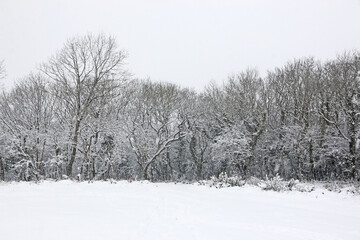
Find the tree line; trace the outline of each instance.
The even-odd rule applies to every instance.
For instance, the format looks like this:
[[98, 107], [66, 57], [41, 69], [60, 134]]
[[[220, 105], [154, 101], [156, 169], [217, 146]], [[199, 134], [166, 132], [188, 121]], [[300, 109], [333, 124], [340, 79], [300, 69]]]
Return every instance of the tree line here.
[[[222, 85], [209, 84], [201, 93], [166, 82], [155, 82], [148, 79], [134, 79], [125, 68], [126, 52], [119, 49], [114, 38], [109, 35], [89, 35], [68, 40], [62, 49], [41, 66], [38, 71], [23, 78], [9, 91], [2, 91], [0, 98], [0, 180], [7, 181], [15, 180], [28, 181], [71, 178], [80, 180], [143, 179], [154, 181], [202, 180], [224, 172], [231, 176], [267, 178], [278, 175], [285, 179], [312, 180], [336, 180], [359, 181], [360, 169], [359, 141], [360, 135], [360, 51], [346, 52], [329, 61], [321, 62], [311, 57], [293, 60], [261, 77], [256, 70], [251, 69], [229, 76]], [[2, 61], [0, 67], [0, 77], [6, 78]]]

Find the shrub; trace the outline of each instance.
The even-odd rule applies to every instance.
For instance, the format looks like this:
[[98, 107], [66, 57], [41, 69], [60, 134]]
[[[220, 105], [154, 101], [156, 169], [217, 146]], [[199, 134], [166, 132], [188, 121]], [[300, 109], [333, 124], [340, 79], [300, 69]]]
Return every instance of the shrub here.
[[241, 177], [236, 176], [228, 177], [226, 172], [222, 172], [221, 174], [220, 172], [218, 179], [216, 176], [212, 176], [210, 180], [210, 186], [215, 186], [216, 188], [231, 187], [240, 186], [238, 187], [245, 185], [245, 181], [240, 178]]
[[286, 185], [288, 185], [283, 180], [277, 173], [276, 176], [270, 179], [266, 176], [266, 181], [263, 182], [258, 185], [264, 190], [272, 190], [280, 192], [278, 191], [283, 191], [288, 189]]

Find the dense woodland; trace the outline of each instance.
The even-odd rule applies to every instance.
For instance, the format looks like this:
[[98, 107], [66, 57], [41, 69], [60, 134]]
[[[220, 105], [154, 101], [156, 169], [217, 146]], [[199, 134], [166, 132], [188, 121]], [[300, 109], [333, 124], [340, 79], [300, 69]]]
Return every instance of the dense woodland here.
[[[285, 179], [312, 180], [336, 180], [359, 181], [360, 169], [359, 139], [360, 135], [360, 52], [355, 51], [343, 53], [332, 60], [321, 62], [311, 57], [293, 60], [271, 71], [264, 77], [260, 77], [256, 70], [251, 69], [229, 76], [222, 85], [210, 84], [201, 93], [166, 82], [155, 82], [148, 79], [136, 79], [126, 69], [126, 52], [119, 49], [114, 38], [104, 35], [89, 35], [68, 40], [62, 49], [55, 54], [34, 73], [23, 78], [9, 91], [2, 91], [0, 98], [0, 181], [31, 181], [43, 179], [60, 179], [69, 178], [81, 180], [144, 179], [155, 181], [201, 180], [225, 172], [230, 176], [266, 178], [278, 175]], [[5, 67], [1, 64], [0, 73], [2, 81], [6, 81]]]

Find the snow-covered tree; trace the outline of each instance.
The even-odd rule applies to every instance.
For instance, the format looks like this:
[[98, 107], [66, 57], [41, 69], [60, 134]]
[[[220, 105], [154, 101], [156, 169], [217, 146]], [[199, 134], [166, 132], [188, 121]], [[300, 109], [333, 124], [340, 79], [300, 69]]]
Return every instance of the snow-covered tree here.
[[168, 150], [172, 143], [178, 141], [185, 136], [184, 121], [179, 121], [178, 115], [182, 101], [179, 88], [173, 84], [163, 83], [153, 83], [149, 81], [136, 81], [130, 90], [131, 94], [127, 105], [120, 114], [121, 122], [127, 135], [127, 138], [133, 152], [136, 156], [136, 161], [140, 167], [143, 179], [149, 179], [149, 171], [152, 175], [154, 165], [161, 155], [165, 153], [165, 162], [170, 169], [171, 167]]
[[[118, 49], [114, 38], [103, 35], [93, 35], [89, 34], [87, 36], [68, 40], [64, 47], [50, 59], [48, 63], [42, 65], [42, 71], [54, 82], [53, 93], [60, 101], [64, 101], [63, 106], [66, 106], [71, 118], [72, 131], [71, 138], [71, 150], [66, 172], [67, 176], [72, 176], [73, 169], [73, 165], [76, 159], [79, 141], [81, 127], [90, 115], [90, 110], [94, 107], [94, 103], [103, 103], [104, 105], [117, 95], [117, 90], [127, 75], [124, 69], [124, 60], [126, 56], [125, 52]], [[101, 108], [105, 106], [95, 106]]]

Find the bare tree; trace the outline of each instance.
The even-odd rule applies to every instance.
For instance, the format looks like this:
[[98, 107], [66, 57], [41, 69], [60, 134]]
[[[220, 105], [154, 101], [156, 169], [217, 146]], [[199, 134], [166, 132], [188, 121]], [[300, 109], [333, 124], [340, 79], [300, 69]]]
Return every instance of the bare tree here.
[[90, 34], [86, 36], [69, 40], [65, 45], [62, 50], [51, 58], [48, 63], [42, 65], [41, 70], [50, 78], [54, 81], [54, 85], [53, 94], [57, 96], [69, 109], [73, 117], [73, 126], [72, 143], [70, 157], [67, 167], [67, 175], [71, 177], [74, 162], [75, 162], [79, 139], [79, 134], [82, 123], [89, 115], [89, 110], [93, 107], [95, 102], [101, 102], [105, 104], [116, 95], [120, 85], [125, 80], [127, 75], [123, 68], [126, 52], [117, 49], [116, 41], [113, 37], [102, 35], [95, 36]]
[[[247, 177], [250, 168], [254, 162], [255, 158], [255, 152], [258, 142], [265, 130], [266, 116], [265, 104], [262, 97], [264, 86], [263, 80], [258, 75], [256, 70], [249, 69], [234, 76], [230, 76], [221, 88], [217, 87], [213, 87], [208, 89], [206, 94], [208, 99], [213, 103], [210, 107], [214, 113], [215, 120], [220, 127], [215, 140], [218, 143], [212, 148], [219, 152], [221, 147], [224, 151], [235, 151], [235, 145], [242, 154], [234, 154], [231, 158], [224, 156], [223, 170], [229, 171], [233, 171], [234, 167]], [[232, 137], [235, 142], [230, 141]]]
[[0, 120], [5, 130], [9, 135], [8, 137], [20, 142], [13, 152], [18, 152], [21, 158], [17, 159], [13, 157], [14, 161], [13, 164], [17, 164], [19, 169], [23, 169], [26, 170], [26, 166], [30, 166], [32, 168], [32, 172], [36, 173], [43, 170], [46, 147], [47, 134], [52, 121], [54, 100], [47, 90], [47, 85], [44, 78], [40, 75], [31, 74], [23, 79], [21, 82], [17, 83], [13, 90], [8, 93], [4, 93], [1, 97], [0, 112]]
[[208, 119], [208, 109], [209, 111], [208, 103], [203, 95], [199, 95], [193, 92], [189, 92], [188, 96], [186, 97], [187, 103], [184, 107], [184, 116], [189, 133], [186, 139], [188, 149], [190, 156], [191, 163], [190, 164], [194, 171], [194, 175], [198, 181], [204, 178], [204, 171], [205, 167], [208, 162], [208, 157], [210, 146], [211, 141], [213, 137], [211, 131], [211, 127], [212, 125], [210, 119]]
[[[133, 93], [130, 97], [130, 101], [122, 115], [123, 119], [124, 129], [127, 134], [128, 141], [133, 151], [136, 156], [136, 160], [141, 169], [143, 179], [148, 179], [149, 168], [153, 167], [155, 162], [164, 151], [166, 151], [171, 144], [185, 137], [184, 125], [184, 121], [180, 121], [177, 115], [181, 104], [181, 100], [178, 87], [172, 84], [155, 83], [147, 82], [139, 82], [135, 83]], [[165, 158], [170, 161], [169, 155]]]
[[347, 52], [342, 55], [338, 56], [337, 60], [331, 62], [327, 64], [326, 72], [325, 76], [326, 80], [330, 82], [332, 98], [334, 100], [330, 106], [326, 103], [322, 109], [319, 109], [319, 113], [322, 119], [337, 132], [340, 137], [347, 142], [349, 158], [344, 162], [348, 162], [345, 171], [350, 173], [350, 177], [354, 180], [357, 179], [359, 173], [357, 171], [358, 148], [357, 144], [360, 133], [359, 123], [360, 101], [360, 53], [355, 51], [356, 52]]

